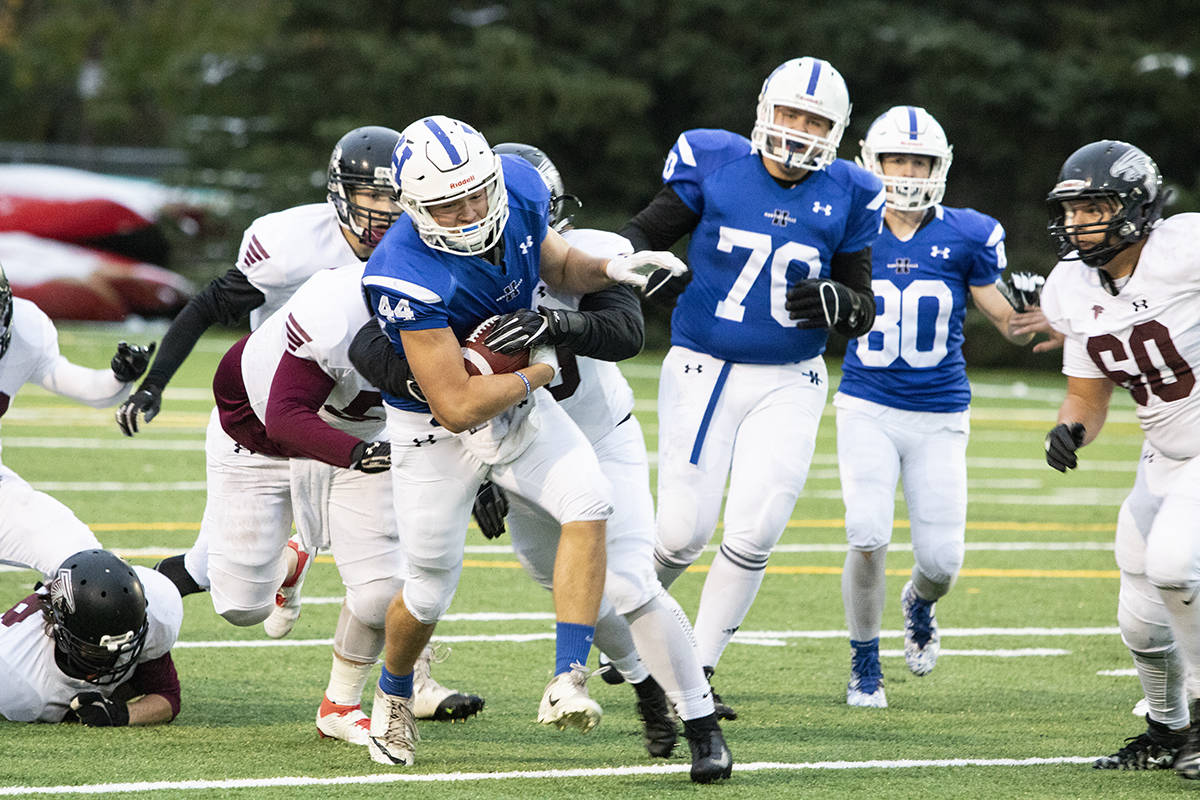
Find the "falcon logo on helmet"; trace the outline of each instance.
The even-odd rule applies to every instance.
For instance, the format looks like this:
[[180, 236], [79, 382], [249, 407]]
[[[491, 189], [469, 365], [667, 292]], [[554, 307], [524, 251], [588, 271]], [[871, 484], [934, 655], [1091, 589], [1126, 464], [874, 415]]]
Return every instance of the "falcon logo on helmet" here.
[[11, 341], [12, 331], [13, 303], [13, 294], [2, 266], [0, 266], [0, 359], [6, 353]]

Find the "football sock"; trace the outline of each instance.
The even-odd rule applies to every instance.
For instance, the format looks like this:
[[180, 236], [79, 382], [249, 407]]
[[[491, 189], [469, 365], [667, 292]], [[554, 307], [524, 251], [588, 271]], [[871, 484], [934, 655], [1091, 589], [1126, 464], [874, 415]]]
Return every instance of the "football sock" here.
[[1130, 650], [1149, 709], [1149, 717], [1173, 730], [1179, 730], [1189, 726], [1189, 712], [1185, 687], [1186, 666], [1177, 647], [1173, 646], [1166, 649], [1150, 653]]
[[[699, 658], [702, 664], [717, 664], [724, 649], [742, 623], [752, 604], [763, 579], [766, 559], [749, 566], [751, 562], [741, 558], [737, 564], [728, 557], [726, 547], [722, 545], [713, 561], [703, 589], [695, 626]], [[651, 664], [651, 672], [656, 672]]]
[[594, 638], [595, 627], [578, 623], [558, 622], [556, 626], [556, 656], [555, 675], [569, 671], [573, 663], [586, 664]]
[[661, 686], [682, 719], [688, 719], [713, 713], [711, 693], [696, 652], [694, 635], [685, 613], [673, 597], [663, 590], [658, 596], [626, 616], [640, 655], [654, 677]]
[[647, 667], [641, 660], [635, 647], [628, 623], [624, 618], [607, 609], [602, 607], [602, 613], [595, 626], [595, 644], [621, 676], [632, 683], [636, 683], [645, 679], [649, 674]]
[[885, 568], [887, 545], [872, 551], [848, 550], [841, 581], [842, 596], [850, 639], [854, 641], [866, 641], [878, 638], [882, 622], [886, 589]]
[[395, 675], [389, 672], [384, 664], [378, 685], [384, 693], [397, 696], [411, 698], [413, 694], [413, 672], [402, 675]]
[[937, 581], [923, 574], [917, 565], [914, 565], [911, 575], [915, 592], [920, 599], [929, 602], [935, 602], [950, 592], [955, 580], [956, 576], [947, 581]]
[[359, 705], [366, 685], [369, 679], [373, 665], [351, 663], [334, 656], [328, 684], [324, 694], [332, 702], [339, 705]]
[[654, 555], [654, 565], [657, 578], [664, 588], [669, 588], [678, 577], [684, 573], [689, 565], [677, 562], [656, 548]]

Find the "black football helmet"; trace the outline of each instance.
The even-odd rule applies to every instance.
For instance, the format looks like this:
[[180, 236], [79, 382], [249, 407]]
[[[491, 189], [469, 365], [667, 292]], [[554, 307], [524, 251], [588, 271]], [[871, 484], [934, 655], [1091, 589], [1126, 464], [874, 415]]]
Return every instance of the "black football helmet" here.
[[[1102, 267], [1122, 250], [1147, 236], [1161, 217], [1166, 194], [1163, 189], [1161, 176], [1155, 162], [1141, 149], [1122, 141], [1102, 140], [1081, 147], [1064, 161], [1056, 184], [1046, 198], [1050, 217], [1048, 230], [1057, 247], [1059, 259], [1081, 260], [1090, 267]], [[1066, 225], [1064, 201], [1085, 198], [1107, 199], [1117, 208], [1110, 219], [1101, 223]], [[1099, 233], [1108, 234], [1102, 244], [1080, 251], [1072, 239], [1075, 235]]]
[[13, 293], [2, 266], [0, 264], [0, 359], [4, 356], [10, 344], [12, 335], [11, 326], [13, 314]]
[[560, 172], [548, 156], [536, 146], [520, 143], [506, 142], [493, 146], [493, 151], [500, 155], [512, 155], [524, 159], [536, 168], [550, 191], [550, 226], [559, 232], [571, 224], [573, 218], [567, 213], [568, 201], [574, 203], [576, 208], [582, 207], [582, 203], [576, 196], [566, 193], [564, 184]]
[[332, 151], [327, 173], [327, 197], [336, 210], [341, 225], [355, 235], [362, 244], [373, 247], [377, 245], [386, 231], [403, 214], [398, 205], [393, 213], [367, 208], [354, 202], [353, 191], [364, 189], [394, 194], [395, 190], [391, 179], [393, 150], [400, 138], [400, 133], [390, 128], [378, 126], [365, 126], [350, 131], [339, 140]]
[[99, 685], [118, 683], [133, 669], [146, 641], [148, 629], [147, 603], [142, 584], [131, 565], [107, 550], [85, 550], [71, 556], [62, 563], [47, 588], [48, 598], [43, 602], [56, 644], [56, 662], [61, 670], [68, 675]]

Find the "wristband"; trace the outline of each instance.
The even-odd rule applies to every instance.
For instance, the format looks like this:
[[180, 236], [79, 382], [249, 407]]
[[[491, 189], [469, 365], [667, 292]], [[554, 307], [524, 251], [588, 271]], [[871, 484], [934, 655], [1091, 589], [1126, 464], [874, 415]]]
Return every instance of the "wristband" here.
[[532, 391], [531, 383], [523, 373], [519, 371], [514, 371], [513, 374], [520, 378], [523, 382], [525, 386], [525, 398], [527, 399], [530, 395]]

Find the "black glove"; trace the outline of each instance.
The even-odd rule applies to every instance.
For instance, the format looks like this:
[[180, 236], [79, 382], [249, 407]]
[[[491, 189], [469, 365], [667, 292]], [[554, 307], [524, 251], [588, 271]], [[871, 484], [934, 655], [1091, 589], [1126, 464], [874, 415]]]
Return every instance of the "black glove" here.
[[87, 691], [76, 694], [71, 700], [69, 706], [71, 710], [83, 725], [91, 727], [121, 727], [129, 724], [129, 713], [127, 705], [123, 702], [104, 697], [101, 693], [93, 691]]
[[161, 404], [162, 388], [152, 384], [143, 383], [142, 387], [128, 398], [117, 410], [115, 416], [118, 426], [125, 435], [130, 437], [139, 432], [138, 417], [139, 412], [147, 424], [161, 411]]
[[364, 441], [357, 444], [352, 450], [350, 468], [369, 474], [381, 473], [390, 469], [391, 463], [390, 456], [391, 446], [389, 441], [377, 441], [368, 443]]
[[1040, 306], [1040, 293], [1046, 277], [1036, 273], [1024, 271], [1010, 272], [996, 281], [996, 288], [1016, 312], [1025, 312], [1031, 307]]
[[1046, 435], [1044, 443], [1047, 461], [1048, 465], [1061, 472], [1065, 473], [1069, 469], [1077, 468], [1077, 460], [1076, 451], [1083, 443], [1085, 436], [1085, 428], [1082, 423], [1076, 422], [1069, 424], [1061, 423], [1056, 426]]
[[498, 353], [507, 354], [515, 353], [547, 342], [549, 327], [547, 319], [543, 315], [528, 309], [522, 309], [502, 316], [496, 323], [482, 344]]
[[486, 480], [478, 489], [473, 509], [473, 514], [479, 527], [486, 539], [493, 539], [499, 537], [505, 532], [505, 526], [504, 519], [509, 509], [508, 499], [504, 491], [498, 485]]
[[111, 362], [111, 369], [117, 380], [123, 383], [131, 382], [140, 378], [147, 368], [157, 345], [153, 342], [146, 347], [131, 345], [121, 340]]
[[804, 279], [791, 286], [786, 294], [785, 308], [789, 313], [789, 318], [798, 322], [796, 327], [803, 329], [832, 328], [841, 323], [849, 323], [855, 308], [853, 292], [846, 286], [838, 282], [827, 279]]

